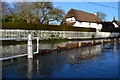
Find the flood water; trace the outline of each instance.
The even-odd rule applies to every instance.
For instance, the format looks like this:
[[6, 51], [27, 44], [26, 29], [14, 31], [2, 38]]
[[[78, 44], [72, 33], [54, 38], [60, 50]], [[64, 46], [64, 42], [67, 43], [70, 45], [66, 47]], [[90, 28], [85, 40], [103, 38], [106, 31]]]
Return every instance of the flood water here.
[[[3, 61], [2, 64], [2, 77], [5, 78], [118, 78], [118, 59], [120, 52], [120, 42], [113, 42], [111, 43], [107, 43], [99, 45], [86, 47], [79, 48], [71, 50], [67, 50], [56, 52], [46, 55], [40, 55], [36, 56], [32, 59], [28, 59], [24, 57], [15, 59], [16, 60]], [[3, 57], [7, 57], [8, 56], [22, 54], [26, 53], [26, 44], [18, 44], [16, 45], [11, 45], [3, 46]], [[40, 47], [40, 48], [44, 48], [42, 49], [49, 48], [54, 49], [58, 43], [50, 43], [42, 44], [41, 42]], [[37, 45], [33, 45], [34, 47], [34, 51], [36, 50], [35, 47]], [[65, 45], [65, 43], [61, 43], [61, 45]]]

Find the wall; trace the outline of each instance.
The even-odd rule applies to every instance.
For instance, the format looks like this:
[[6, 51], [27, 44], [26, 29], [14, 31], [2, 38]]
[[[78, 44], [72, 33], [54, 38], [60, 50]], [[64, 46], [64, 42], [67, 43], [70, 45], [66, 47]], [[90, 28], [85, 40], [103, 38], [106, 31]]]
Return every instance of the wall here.
[[81, 38], [92, 38], [93, 34], [94, 36], [94, 37], [98, 38], [107, 37], [118, 37], [116, 36], [120, 35], [120, 33], [114, 33], [102, 32], [96, 31], [98, 32], [87, 32], [73, 31], [55, 31], [41, 30], [21, 30], [17, 29], [11, 30], [13, 29], [9, 30], [11, 29], [7, 30], [9, 29], [2, 29], [1, 32], [2, 32], [2, 36], [0, 36], [0, 37], [5, 38], [16, 38], [27, 37], [29, 33], [33, 35], [32, 36], [36, 37], [36, 36], [40, 37], [41, 40], [46, 39], [55, 38], [59, 38], [57, 39], [62, 38], [74, 39]]
[[96, 33], [96, 36], [97, 38], [102, 37], [118, 37], [120, 34], [120, 33], [115, 33], [103, 32], [100, 32]]
[[85, 32], [71, 31], [55, 31], [41, 30], [17, 30], [13, 29], [15, 30], [10, 29], [12, 30], [5, 29], [0, 30], [2, 31], [2, 36], [0, 37], [5, 38], [14, 38], [27, 37], [30, 32], [32, 35], [33, 36], [38, 36], [42, 39], [57, 38], [66, 38], [70, 39], [75, 38], [79, 38], [82, 37], [80, 38], [85, 37], [83, 38], [88, 37], [92, 37], [90, 36], [95, 35], [95, 32], [89, 32], [91, 33]]
[[77, 27], [81, 27], [92, 28], [101, 29], [102, 28], [102, 24], [93, 23], [85, 22], [80, 22], [76, 21], [76, 22], [73, 26]]

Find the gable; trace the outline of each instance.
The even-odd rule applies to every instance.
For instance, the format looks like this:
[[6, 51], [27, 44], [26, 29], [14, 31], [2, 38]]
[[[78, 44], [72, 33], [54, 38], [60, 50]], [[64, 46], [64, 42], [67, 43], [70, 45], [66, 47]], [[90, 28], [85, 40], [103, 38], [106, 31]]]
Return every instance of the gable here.
[[116, 28], [120, 27], [114, 22], [112, 23], [115, 27]]
[[113, 22], [117, 24], [119, 28], [120, 26], [120, 21], [114, 20]]
[[73, 17], [69, 17], [71, 18], [66, 18], [66, 21], [69, 22], [75, 22], [77, 20]]

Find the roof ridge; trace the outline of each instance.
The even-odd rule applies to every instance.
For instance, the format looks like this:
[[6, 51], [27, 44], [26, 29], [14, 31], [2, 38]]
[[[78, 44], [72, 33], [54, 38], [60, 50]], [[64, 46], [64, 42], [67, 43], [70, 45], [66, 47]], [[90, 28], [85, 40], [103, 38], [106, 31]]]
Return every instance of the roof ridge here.
[[69, 11], [71, 10], [75, 10], [81, 12], [87, 13], [92, 15], [96, 15], [93, 13], [91, 13], [80, 10], [74, 9], [71, 8]]

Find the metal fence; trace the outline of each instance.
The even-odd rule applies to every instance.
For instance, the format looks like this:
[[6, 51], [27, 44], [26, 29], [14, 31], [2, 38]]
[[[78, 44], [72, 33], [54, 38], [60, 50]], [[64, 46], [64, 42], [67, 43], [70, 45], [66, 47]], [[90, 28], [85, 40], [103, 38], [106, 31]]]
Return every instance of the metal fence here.
[[38, 38], [43, 39], [58, 38], [58, 39], [61, 38], [73, 39], [78, 38], [92, 38], [93, 36], [97, 38], [106, 37], [118, 37], [116, 36], [120, 35], [120, 33], [116, 33], [102, 32], [87, 32], [73, 31], [56, 31], [42, 30], [28, 30], [14, 29], [3, 29], [1, 30], [2, 34], [0, 37], [3, 38], [18, 38], [27, 37], [29, 33], [30, 35], [31, 33], [32, 37], [40, 37]]

